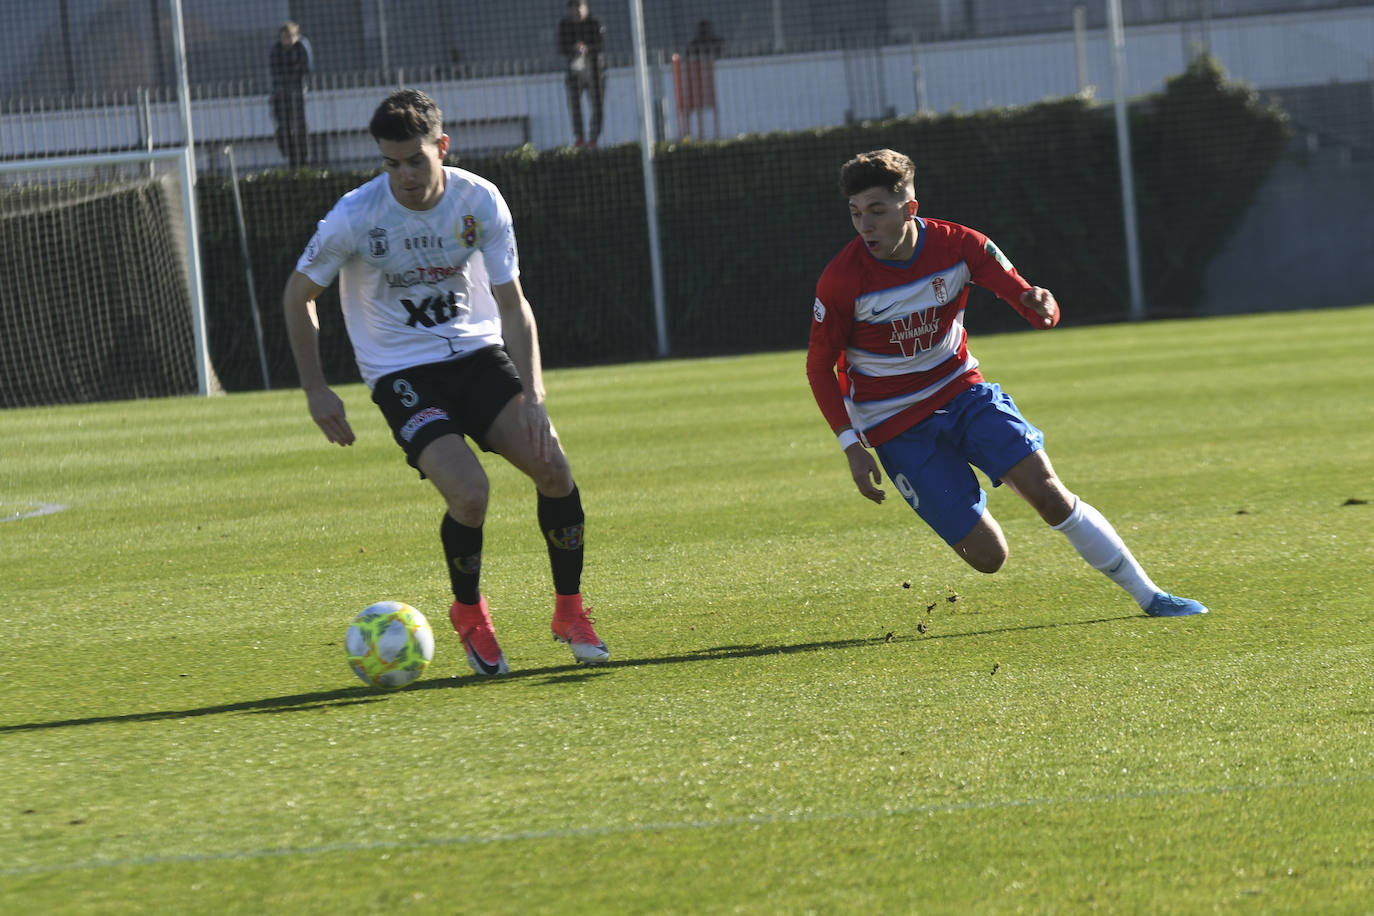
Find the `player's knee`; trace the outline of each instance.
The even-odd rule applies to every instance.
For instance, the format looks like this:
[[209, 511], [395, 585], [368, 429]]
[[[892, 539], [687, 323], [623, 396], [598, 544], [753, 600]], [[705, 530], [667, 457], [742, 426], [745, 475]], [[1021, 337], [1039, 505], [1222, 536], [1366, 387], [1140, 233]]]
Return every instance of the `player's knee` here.
[[480, 524], [484, 518], [488, 502], [490, 489], [488, 481], [484, 477], [479, 479], [450, 482], [441, 489], [452, 517], [466, 524]]
[[989, 542], [985, 540], [971, 543], [962, 542], [954, 546], [955, 552], [971, 567], [977, 571], [988, 574], [994, 573], [1001, 569], [1009, 555], [1006, 543], [1000, 540]]
[[960, 554], [968, 565], [980, 573], [993, 574], [1001, 569], [1007, 558], [1007, 552], [1004, 550], [999, 552], [966, 552]]
[[549, 462], [537, 462], [526, 470], [539, 492], [547, 496], [557, 497], [566, 496], [574, 488], [573, 478], [569, 463], [560, 448]]
[[994, 573], [1001, 569], [1008, 556], [1008, 546], [1000, 528], [990, 516], [984, 515], [974, 530], [966, 537], [952, 546], [955, 551], [969, 566], [978, 571], [989, 574]]

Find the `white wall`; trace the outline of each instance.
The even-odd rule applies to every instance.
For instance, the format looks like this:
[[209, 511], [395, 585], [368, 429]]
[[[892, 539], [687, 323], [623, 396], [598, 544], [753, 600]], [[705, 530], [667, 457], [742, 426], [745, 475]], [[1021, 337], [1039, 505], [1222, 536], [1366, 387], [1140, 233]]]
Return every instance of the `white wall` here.
[[[721, 136], [825, 127], [856, 119], [912, 114], [918, 109], [914, 65], [918, 62], [925, 86], [927, 110], [936, 113], [1026, 104], [1079, 91], [1072, 32], [1010, 38], [725, 60], [717, 63], [718, 111]], [[1232, 76], [1264, 89], [1374, 79], [1374, 7], [1212, 21], [1203, 29], [1191, 22], [1134, 28], [1127, 33], [1127, 95], [1158, 91], [1168, 77], [1182, 72], [1197, 40], [1206, 43]], [[572, 135], [561, 73], [536, 74], [421, 84], [444, 108], [458, 152], [512, 143], [514, 124], [464, 128], [460, 121], [508, 116], [538, 149], [569, 144]], [[14, 159], [135, 148], [145, 142], [144, 121], [150, 122], [155, 145], [174, 145], [182, 141], [174, 103], [141, 106], [129, 99], [127, 103], [61, 111], [0, 114], [0, 159]], [[195, 100], [193, 128], [203, 166], [214, 170], [224, 143], [234, 142], [240, 170], [281, 166], [264, 95]], [[336, 137], [333, 147], [350, 142], [366, 156], [365, 125], [385, 86], [311, 91], [307, 98], [307, 119], [312, 131], [351, 131], [356, 137]], [[637, 141], [639, 134], [633, 72], [622, 68], [609, 72], [603, 145]], [[1086, 34], [1087, 72], [1101, 99], [1111, 95], [1107, 34], [1099, 29]], [[666, 137], [678, 135], [671, 66], [660, 60], [653, 75]]]

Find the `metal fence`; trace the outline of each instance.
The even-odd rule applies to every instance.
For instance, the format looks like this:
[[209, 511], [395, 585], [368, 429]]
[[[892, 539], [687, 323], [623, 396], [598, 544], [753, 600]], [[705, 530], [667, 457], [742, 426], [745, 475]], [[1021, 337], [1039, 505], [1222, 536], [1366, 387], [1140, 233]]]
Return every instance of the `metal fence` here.
[[[333, 0], [183, 0], [190, 85], [242, 84], [247, 92], [266, 91], [269, 51], [281, 23], [293, 18], [312, 44], [316, 76], [373, 73], [382, 83], [395, 82], [396, 73], [487, 71], [518, 60], [549, 71], [561, 68], [555, 37], [564, 4], [557, 0], [355, 0], [346, 4]], [[655, 52], [684, 52], [703, 22], [710, 23], [724, 57], [803, 52], [827, 48], [883, 46], [1063, 32], [1080, 7], [1087, 29], [1106, 28], [1105, 3], [1067, 0], [736, 0], [647, 0], [644, 5], [646, 43]], [[0, 100], [63, 98], [175, 88], [176, 70], [165, 3], [146, 0], [54, 0], [32, 3], [7, 0], [0, 15]], [[1298, 15], [1370, 5], [1346, 0], [1121, 0], [1127, 29], [1176, 22], [1202, 38], [1216, 21], [1272, 14]], [[591, 0], [591, 12], [605, 20], [608, 50], [614, 65], [629, 65], [632, 53], [630, 13], [624, 0]]]
[[[1109, 100], [1112, 89], [1107, 33], [1082, 6], [1078, 18], [1066, 7], [1056, 29], [1027, 34], [935, 41], [891, 30], [860, 45], [812, 35], [808, 50], [728, 55], [709, 61], [710, 94], [693, 96], [690, 75], [668, 47], [649, 47], [652, 132], [656, 139], [712, 138], [816, 128], [870, 119], [1017, 105], [1087, 91]], [[1157, 90], [1199, 50], [1214, 54], [1233, 77], [1282, 99], [1300, 129], [1325, 144], [1344, 143], [1356, 160], [1370, 156], [1373, 113], [1357, 101], [1374, 76], [1374, 4], [1334, 6], [1323, 10], [1165, 21], [1127, 27], [1125, 92], [1129, 97]], [[545, 55], [367, 70], [320, 66], [304, 92], [310, 164], [338, 167], [370, 162], [373, 151], [362, 130], [363, 116], [385, 86], [419, 84], [443, 98], [458, 152], [482, 153], [530, 144], [541, 150], [567, 144], [573, 139], [563, 73]], [[132, 87], [115, 79], [74, 95], [12, 97], [0, 107], [0, 160], [176, 145], [183, 140], [174, 86], [156, 80]], [[241, 168], [249, 171], [288, 164], [277, 143], [267, 79], [260, 72], [232, 80], [189, 81], [200, 168], [222, 170], [224, 145], [234, 144]], [[637, 142], [643, 135], [634, 69], [613, 55], [608, 67], [602, 144]], [[1190, 3], [1136, 3], [1138, 14], [1209, 4]], [[1042, 3], [1021, 15], [1048, 26]], [[197, 50], [188, 37], [188, 69], [193, 70]], [[513, 13], [487, 18], [513, 28]]]
[[[1374, 198], [1374, 3], [1277, 3], [1270, 0], [1125, 0], [1124, 68], [1117, 88], [1103, 1], [1084, 4], [982, 0], [830, 3], [759, 0], [644, 3], [644, 71], [632, 66], [630, 0], [597, 0], [591, 7], [606, 20], [608, 58], [603, 149], [654, 140], [678, 143], [824, 129], [877, 119], [931, 116], [1018, 106], [1076, 94], [1105, 104], [1158, 91], [1199, 52], [1211, 52], [1230, 73], [1282, 106], [1294, 131], [1291, 149], [1272, 173], [1253, 208], [1205, 271], [1191, 278], [1211, 312], [1374, 302], [1374, 216], [1364, 202]], [[390, 86], [417, 85], [440, 101], [459, 158], [525, 147], [544, 152], [574, 142], [563, 62], [552, 52], [561, 3], [510, 0], [494, 13], [483, 3], [371, 0], [343, 5], [326, 2], [212, 4], [201, 0], [5, 5], [3, 41], [11, 43], [0, 72], [0, 160], [11, 164], [125, 151], [170, 149], [186, 144], [188, 106], [195, 166], [201, 175], [281, 169], [289, 164], [271, 102], [265, 61], [278, 25], [293, 15], [310, 41], [315, 67], [304, 88], [305, 164], [330, 169], [373, 168], [376, 148], [364, 131], [367, 115]], [[186, 107], [171, 73], [167, 9], [185, 5]], [[616, 241], [568, 238], [569, 256], [617, 270]], [[722, 240], [732, 261], [767, 256], [767, 243], [745, 237]], [[707, 54], [687, 54], [693, 30], [710, 17], [721, 42]], [[564, 198], [544, 202], [572, 219], [588, 204], [583, 189], [569, 188]], [[1065, 219], [1078, 207], [1119, 207], [1120, 199], [1062, 201]], [[787, 199], [795, 188], [750, 188], [762, 200]], [[652, 215], [623, 225], [626, 234], [652, 233]], [[662, 301], [617, 304], [627, 312], [664, 308]], [[323, 213], [282, 213], [281, 219], [307, 224]], [[1137, 227], [1144, 237], [1172, 231], [1164, 222]], [[995, 187], [975, 209], [996, 214]], [[1222, 149], [1235, 140], [1217, 133], [1205, 142]], [[652, 194], [653, 165], [645, 158], [645, 190]], [[25, 172], [0, 169], [0, 184]], [[968, 220], [966, 212], [930, 214]]]

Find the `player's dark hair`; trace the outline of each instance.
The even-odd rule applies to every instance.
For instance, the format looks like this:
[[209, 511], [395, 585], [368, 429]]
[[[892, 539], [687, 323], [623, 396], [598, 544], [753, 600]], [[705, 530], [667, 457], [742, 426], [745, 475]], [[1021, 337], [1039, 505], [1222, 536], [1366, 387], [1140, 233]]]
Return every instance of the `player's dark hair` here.
[[860, 154], [847, 162], [840, 168], [840, 189], [844, 197], [850, 198], [871, 188], [881, 188], [891, 193], [899, 195], [910, 185], [914, 186], [915, 165], [909, 157], [889, 149], [881, 149]]
[[369, 131], [374, 139], [395, 142], [404, 142], [417, 138], [430, 142], [437, 142], [443, 133], [442, 113], [433, 99], [423, 92], [415, 89], [400, 89], [388, 96], [377, 108], [369, 124]]

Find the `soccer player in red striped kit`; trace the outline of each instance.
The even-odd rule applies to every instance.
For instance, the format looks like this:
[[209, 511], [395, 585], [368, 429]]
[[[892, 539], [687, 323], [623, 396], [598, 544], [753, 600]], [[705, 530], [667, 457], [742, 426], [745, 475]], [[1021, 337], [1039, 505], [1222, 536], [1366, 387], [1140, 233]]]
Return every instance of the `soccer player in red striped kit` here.
[[830, 262], [818, 281], [807, 361], [808, 380], [820, 410], [837, 437], [859, 492], [876, 503], [883, 502], [882, 475], [869, 449], [874, 449], [888, 476], [919, 516], [975, 570], [992, 574], [1004, 565], [1009, 548], [971, 466], [1024, 498], [1048, 525], [1063, 533], [1085, 561], [1117, 583], [1151, 616], [1184, 616], [1208, 612], [1200, 602], [1172, 595], [1156, 586], [1110, 524], [1097, 510], [1069, 490], [1058, 478], [1043, 447], [1043, 433], [1028, 422], [999, 385], [985, 381], [968, 347], [963, 318], [970, 283], [985, 287], [1010, 304], [1036, 328], [1053, 328], [1061, 314], [1051, 291], [1028, 284], [991, 240], [976, 230], [947, 221], [917, 217], [913, 161], [892, 149], [861, 154], [842, 166], [840, 183], [857, 236]]

